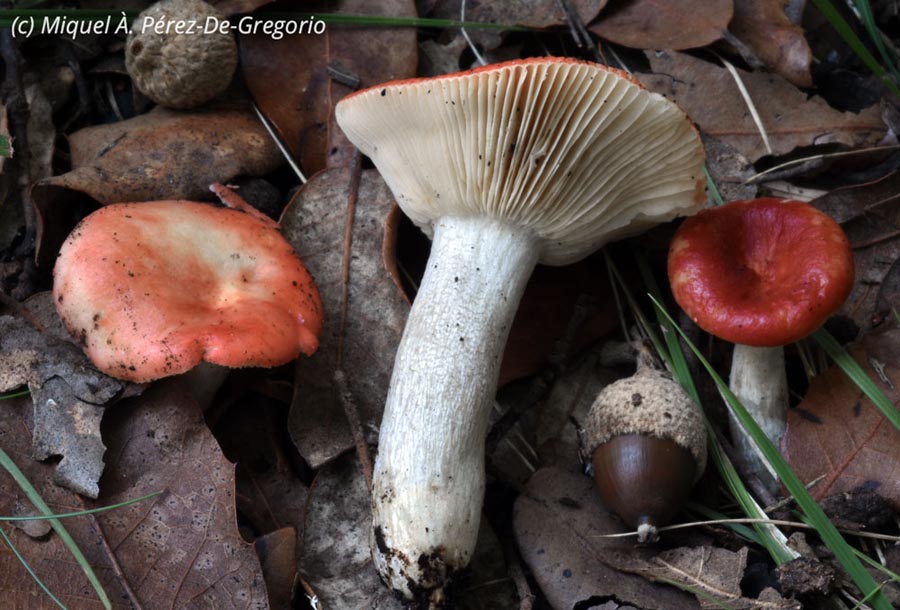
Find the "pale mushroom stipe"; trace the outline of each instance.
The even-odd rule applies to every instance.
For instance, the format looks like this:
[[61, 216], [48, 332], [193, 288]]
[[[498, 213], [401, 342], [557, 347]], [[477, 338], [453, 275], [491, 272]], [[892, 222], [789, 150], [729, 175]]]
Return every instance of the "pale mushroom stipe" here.
[[376, 567], [387, 584], [418, 608], [442, 608], [446, 582], [470, 562], [476, 541], [485, 486], [484, 445], [504, 345], [524, 287], [536, 263], [562, 265], [575, 262], [609, 242], [700, 209], [705, 202], [702, 147], [697, 130], [678, 107], [621, 72], [592, 63], [560, 58], [543, 58], [499, 64], [442, 77], [392, 82], [352, 94], [336, 105], [336, 119], [347, 136], [378, 168], [404, 212], [433, 240], [430, 258], [399, 346], [381, 427], [374, 477], [372, 545]]
[[65, 325], [100, 371], [117, 378], [139, 383], [185, 372], [203, 361], [227, 367], [276, 366], [316, 351], [322, 322], [322, 305], [316, 286], [296, 254], [271, 221], [243, 212], [190, 201], [162, 201], [108, 205], [89, 215], [72, 231], [61, 249], [54, 270], [53, 300]]
[[[808, 204], [797, 201], [763, 198], [732, 203], [706, 210], [682, 223], [671, 243], [668, 262], [668, 273], [673, 294], [681, 308], [705, 331], [735, 344], [729, 386], [777, 448], [784, 433], [788, 395], [783, 346], [811, 334], [842, 305], [854, 283], [853, 253], [845, 233], [832, 218]], [[777, 486], [777, 479], [735, 417], [731, 417], [732, 437], [750, 467], [771, 487]]]

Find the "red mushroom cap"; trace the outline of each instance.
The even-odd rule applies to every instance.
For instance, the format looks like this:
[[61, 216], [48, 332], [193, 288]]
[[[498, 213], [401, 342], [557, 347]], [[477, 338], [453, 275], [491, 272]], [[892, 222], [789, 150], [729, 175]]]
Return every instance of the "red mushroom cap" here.
[[684, 222], [674, 236], [668, 257], [668, 273], [675, 300], [702, 329], [730, 342], [754, 346], [777, 346], [795, 341], [811, 333], [841, 306], [852, 288], [854, 276], [853, 257], [846, 235], [832, 218], [807, 203], [769, 198], [735, 202], [702, 211]]
[[316, 350], [322, 321], [322, 306], [316, 285], [291, 247], [274, 226], [246, 213], [183, 200], [109, 205], [84, 218], [64, 243], [54, 270], [54, 300], [63, 322], [99, 370], [118, 378], [140, 382], [185, 372], [203, 360], [228, 367], [275, 366]]

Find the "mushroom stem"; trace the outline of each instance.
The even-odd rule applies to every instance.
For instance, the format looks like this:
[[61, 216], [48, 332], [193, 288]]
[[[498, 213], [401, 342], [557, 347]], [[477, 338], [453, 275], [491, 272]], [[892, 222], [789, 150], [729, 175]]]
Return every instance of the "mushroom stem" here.
[[382, 422], [373, 485], [373, 553], [375, 564], [387, 584], [422, 608], [441, 608], [444, 586], [454, 572], [468, 564], [475, 546], [484, 491], [484, 444], [506, 339], [523, 292], [541, 251], [537, 237], [530, 231], [483, 217], [457, 218], [444, 217], [435, 223], [431, 255], [398, 349]]
[[[775, 446], [779, 447], [785, 428], [788, 393], [783, 348], [779, 346], [773, 347], [756, 347], [735, 343], [729, 383], [730, 388], [753, 417], [756, 422]], [[751, 470], [770, 488], [777, 488], [777, 477], [733, 413], [730, 413], [730, 425], [732, 437], [737, 448]]]

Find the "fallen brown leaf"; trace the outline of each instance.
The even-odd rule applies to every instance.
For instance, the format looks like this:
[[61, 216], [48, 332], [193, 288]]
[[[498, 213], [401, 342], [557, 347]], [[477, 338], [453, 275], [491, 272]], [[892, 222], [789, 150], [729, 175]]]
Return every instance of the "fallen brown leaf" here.
[[[131, 610], [134, 606], [121, 580], [125, 579], [143, 608], [245, 610], [249, 607], [267, 609], [266, 594], [259, 562], [251, 545], [244, 543], [237, 533], [233, 486], [233, 466], [224, 459], [195, 404], [173, 379], [153, 387], [145, 396], [129, 401], [107, 415], [104, 425], [111, 465], [102, 481], [100, 498], [95, 502], [83, 502], [75, 494], [53, 484], [53, 466], [33, 461], [29, 455], [30, 401], [26, 398], [5, 400], [0, 411], [0, 442], [55, 513], [64, 513], [113, 504], [161, 490], [159, 497], [93, 516], [66, 519], [64, 524], [98, 575], [116, 610]], [[55, 532], [37, 541], [19, 530], [3, 526], [13, 543], [47, 586], [67, 607], [80, 610], [98, 610], [103, 607]], [[4, 608], [55, 608], [4, 544], [0, 554], [5, 567], [0, 576]], [[5, 470], [0, 473], [0, 514], [15, 514], [14, 506], [24, 495]], [[106, 549], [115, 554], [115, 565]]]
[[285, 527], [271, 532], [258, 538], [254, 543], [254, 548], [260, 559], [263, 575], [265, 579], [269, 605], [272, 610], [286, 610], [292, 607], [295, 578], [297, 574], [297, 534], [293, 527]]
[[[875, 486], [879, 495], [892, 502], [895, 508], [900, 507], [900, 479], [896, 476], [900, 468], [900, 433], [862, 393], [860, 389], [836, 365], [813, 380], [802, 402], [788, 412], [786, 432], [782, 444], [785, 457], [802, 481], [807, 483], [821, 476], [826, 477], [811, 490], [817, 499], [864, 485]], [[849, 349], [851, 355], [896, 406], [900, 400], [900, 329], [888, 328], [867, 334], [859, 344]]]
[[[560, 3], [556, 0], [505, 0], [501, 2], [477, 2], [468, 0], [465, 13], [465, 21], [523, 26], [538, 29], [568, 25], [566, 15]], [[593, 21], [608, 0], [569, 0], [568, 5], [584, 24]], [[468, 28], [467, 32], [472, 40], [486, 50], [498, 49], [506, 34], [497, 30]], [[459, 0], [437, 0], [428, 12], [428, 17], [458, 21], [461, 15], [461, 4]]]
[[725, 549], [712, 547], [676, 548], [662, 552], [636, 571], [654, 580], [679, 583], [696, 594], [702, 609], [718, 609], [726, 607], [730, 610], [802, 610], [799, 601], [783, 599], [774, 589], [765, 589], [757, 600], [743, 597], [740, 584], [745, 574], [749, 549], [745, 546], [736, 552]]
[[705, 46], [721, 38], [726, 31], [734, 9], [732, 0], [612, 0], [602, 12], [598, 21], [590, 26], [590, 30], [602, 38], [621, 45], [638, 49], [659, 49], [680, 50]]
[[79, 349], [73, 344], [37, 330], [22, 318], [0, 315], [0, 393], [28, 385], [34, 410], [32, 445], [33, 457], [41, 461], [55, 455], [63, 457], [56, 467], [56, 482], [88, 497], [97, 497], [98, 482], [103, 471], [105, 446], [101, 437], [100, 424], [107, 403], [124, 390], [125, 384], [98, 372]]
[[358, 463], [351, 454], [325, 465], [318, 473], [310, 489], [310, 498], [306, 513], [304, 542], [301, 552], [300, 570], [305, 580], [315, 591], [322, 610], [400, 610], [405, 607], [380, 581], [372, 561], [369, 544], [369, 535], [371, 528], [370, 501], [365, 479]]
[[238, 175], [265, 175], [278, 167], [283, 160], [277, 148], [255, 115], [248, 109], [210, 109], [199, 111], [181, 112], [158, 108], [126, 121], [82, 129], [69, 137], [72, 156], [72, 171], [38, 182], [31, 191], [39, 214], [40, 263], [49, 266], [72, 223], [65, 220], [71, 213], [75, 202], [87, 200], [92, 203], [108, 204], [126, 202], [174, 199], [201, 200], [210, 199], [209, 185], [215, 182], [224, 183]]
[[[650, 89], [665, 95], [679, 104], [697, 124], [704, 135], [717, 137], [753, 162], [768, 153], [758, 130], [733, 78], [726, 69], [682, 53], [647, 53], [653, 74], [636, 74], [637, 78]], [[737, 70], [755, 104], [767, 133], [774, 155], [783, 155], [798, 147], [826, 144], [842, 144], [852, 147], [873, 145], [887, 132], [876, 105], [857, 114], [833, 110], [822, 98], [810, 97], [777, 75]]]
[[[416, 28], [373, 27], [362, 29], [357, 26], [327, 25], [324, 34], [288, 36], [277, 40], [266, 34], [240, 36], [241, 65], [243, 77], [261, 111], [275, 125], [286, 145], [308, 176], [324, 168], [348, 165], [354, 149], [334, 122], [333, 106], [354, 89], [336, 80], [333, 74], [343, 73], [357, 79], [363, 88], [385, 81], [415, 76], [417, 57]], [[304, 12], [415, 17], [415, 6], [413, 0], [387, 0], [376, 2], [361, 0], [338, 0], [334, 2], [319, 0], [304, 3]], [[256, 17], [265, 18], [265, 12], [259, 12]]]
[[783, 77], [793, 84], [800, 87], [809, 87], [813, 84], [810, 69], [812, 53], [801, 28], [790, 21], [784, 12], [785, 4], [784, 0], [742, 0], [734, 3], [734, 16], [729, 27], [730, 31], [742, 42], [747, 45], [769, 70]]
[[837, 220], [847, 234], [854, 251], [856, 278], [854, 286], [843, 308], [843, 312], [851, 318], [859, 328], [868, 329], [892, 317], [892, 308], [900, 308], [900, 204], [900, 172], [894, 172], [880, 180], [866, 184], [837, 189], [810, 202]]
[[135, 595], [147, 607], [238, 609], [267, 608], [267, 598], [260, 564], [252, 545], [244, 542], [238, 531], [235, 507], [234, 466], [223, 456], [218, 444], [206, 425], [196, 402], [178, 378], [159, 382], [142, 396], [111, 412], [104, 423], [111, 465], [101, 483], [101, 494], [94, 506], [108, 505], [157, 491], [163, 494], [145, 503], [135, 504], [98, 516], [99, 525]]
[[300, 452], [314, 469], [353, 446], [347, 423], [333, 383], [339, 343], [343, 344], [342, 365], [365, 427], [374, 429], [380, 421], [396, 351], [409, 308], [408, 302], [386, 268], [383, 252], [392, 232], [393, 196], [376, 171], [362, 171], [353, 223], [346, 323], [342, 326], [341, 313], [343, 286], [342, 270], [345, 242], [345, 229], [351, 186], [351, 169], [330, 169], [315, 175], [288, 205], [281, 220], [282, 232], [303, 261], [319, 288], [325, 314], [319, 349], [315, 357], [299, 360], [297, 364], [294, 401], [289, 420], [290, 433]]

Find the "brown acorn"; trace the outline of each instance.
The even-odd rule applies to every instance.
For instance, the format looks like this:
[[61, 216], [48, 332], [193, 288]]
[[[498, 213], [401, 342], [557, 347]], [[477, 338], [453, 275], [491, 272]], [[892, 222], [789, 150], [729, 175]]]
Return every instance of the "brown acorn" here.
[[664, 373], [642, 363], [636, 374], [609, 385], [600, 393], [592, 406], [584, 432], [585, 449], [591, 456], [595, 479], [605, 504], [627, 524], [637, 529], [639, 542], [651, 542], [657, 539], [657, 528], [671, 521], [689, 494], [691, 487], [702, 474], [706, 463], [706, 434], [701, 412], [681, 386]]

